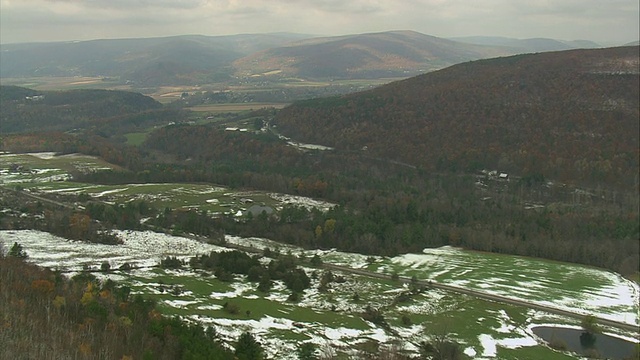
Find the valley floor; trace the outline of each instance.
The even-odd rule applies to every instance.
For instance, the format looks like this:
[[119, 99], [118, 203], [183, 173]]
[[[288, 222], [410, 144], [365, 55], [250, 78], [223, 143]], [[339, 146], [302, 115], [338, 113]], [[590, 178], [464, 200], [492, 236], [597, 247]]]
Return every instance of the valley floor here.
[[[220, 282], [209, 274], [194, 270], [165, 270], [155, 267], [165, 256], [174, 256], [186, 260], [192, 256], [226, 249], [187, 238], [151, 232], [123, 231], [116, 232], [124, 241], [123, 245], [99, 245], [67, 240], [40, 231], [0, 231], [0, 240], [5, 248], [16, 242], [22, 244], [32, 262], [42, 266], [73, 272], [92, 267], [97, 268], [106, 260], [114, 270], [126, 262], [138, 268], [129, 272], [117, 271], [101, 275], [130, 285], [135, 292], [157, 299], [166, 313], [180, 316], [188, 320], [214, 326], [227, 340], [235, 339], [244, 331], [251, 331], [266, 345], [271, 358], [287, 358], [285, 354], [294, 354], [298, 343], [313, 342], [326, 351], [348, 352], [374, 344], [382, 346], [398, 343], [407, 351], [416, 351], [418, 342], [435, 336], [444, 329], [463, 345], [467, 354], [477, 358], [511, 359], [526, 353], [565, 358], [566, 354], [553, 352], [531, 331], [536, 326], [577, 326], [578, 320], [512, 305], [480, 300], [473, 297], [432, 288], [403, 302], [397, 302], [398, 295], [409, 289], [409, 283], [333, 271], [346, 279], [345, 283], [332, 283], [328, 292], [319, 292], [317, 278], [299, 303], [287, 303], [288, 291], [279, 282], [269, 294], [260, 293], [241, 275], [231, 283]], [[308, 258], [318, 253], [326, 263], [364, 269], [370, 267], [382, 275], [392, 269], [403, 276], [420, 274], [421, 278], [480, 289], [523, 301], [537, 300], [560, 308], [577, 309], [604, 318], [615, 318], [638, 324], [638, 286], [612, 273], [576, 265], [548, 262], [540, 260], [471, 252], [449, 247], [425, 250], [424, 254], [409, 254], [393, 258], [366, 258], [361, 255], [335, 251], [315, 252], [282, 245], [281, 250]], [[366, 305], [384, 310], [392, 330], [388, 331], [359, 317]], [[274, 241], [228, 237], [228, 242], [258, 248], [275, 246]], [[519, 267], [518, 276], [498, 269], [497, 264], [517, 261]], [[225, 302], [236, 302], [241, 310], [237, 316], [222, 311]], [[634, 341], [632, 332], [608, 328], [607, 332]], [[554, 280], [549, 274], [560, 270], [564, 281]], [[304, 269], [309, 273], [321, 270], [308, 266]], [[407, 316], [411, 323], [403, 323], [402, 316]]]

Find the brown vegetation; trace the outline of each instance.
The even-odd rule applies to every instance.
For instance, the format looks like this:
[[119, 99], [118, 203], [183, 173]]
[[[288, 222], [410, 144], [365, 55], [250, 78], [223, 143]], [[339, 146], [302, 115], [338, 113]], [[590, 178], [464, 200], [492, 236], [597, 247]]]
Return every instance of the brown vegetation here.
[[297, 103], [279, 112], [275, 122], [282, 133], [302, 141], [335, 147], [339, 149], [361, 151], [365, 146], [368, 154], [408, 163], [429, 170], [465, 171], [483, 169], [498, 169], [519, 175], [541, 174], [548, 179], [594, 185], [621, 186], [628, 190], [637, 185], [638, 163], [640, 85], [637, 67], [638, 46], [607, 49], [571, 51], [518, 56], [466, 63], [404, 81], [394, 83], [366, 92], [334, 98], [311, 100]]
[[224, 359], [232, 358], [231, 354], [216, 342], [215, 334], [200, 327], [165, 318], [156, 311], [153, 303], [138, 297], [130, 297], [128, 288], [118, 286], [112, 282], [100, 283], [89, 275], [79, 275], [69, 280], [57, 273], [31, 265], [18, 258], [0, 256], [0, 355], [1, 359], [152, 359], [191, 359], [195, 358]]

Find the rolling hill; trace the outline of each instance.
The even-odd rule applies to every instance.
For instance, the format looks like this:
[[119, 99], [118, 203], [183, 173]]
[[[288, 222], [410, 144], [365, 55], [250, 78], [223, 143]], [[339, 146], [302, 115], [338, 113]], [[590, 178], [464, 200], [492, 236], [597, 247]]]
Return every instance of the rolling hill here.
[[386, 85], [370, 91], [338, 97], [303, 101], [281, 110], [274, 122], [282, 133], [297, 140], [334, 147], [342, 150], [365, 151], [371, 155], [415, 165], [428, 170], [472, 171], [482, 169], [498, 169], [520, 175], [542, 175], [548, 178], [581, 183], [637, 186], [639, 135], [639, 47], [621, 47], [604, 49], [566, 51], [514, 56], [463, 63], [438, 71]]
[[0, 77], [77, 76], [101, 76], [118, 77], [123, 81], [127, 81], [142, 85], [177, 84], [199, 83], [211, 76], [225, 76], [230, 72], [224, 69], [234, 60], [257, 51], [304, 38], [309, 36], [294, 34], [280, 33], [276, 34], [256, 34], [221, 36], [197, 36], [193, 35], [158, 38], [134, 39], [111, 39], [75, 42], [14, 44], [3, 44], [0, 48]]
[[283, 77], [322, 78], [360, 78], [407, 77], [466, 61], [515, 53], [507, 48], [460, 43], [411, 31], [391, 31], [388, 32], [308, 39], [278, 47], [265, 50], [234, 61], [236, 75], [245, 77], [268, 75]]
[[461, 37], [451, 38], [451, 40], [470, 44], [505, 47], [511, 49], [514, 53], [528, 53], [567, 50], [585, 48], [598, 48], [603, 47], [594, 42], [586, 40], [579, 40], [567, 41], [544, 38], [538, 38], [520, 39], [501, 37], [475, 36], [469, 37]]
[[137, 126], [143, 123], [168, 122], [176, 119], [167, 119], [162, 105], [151, 98], [138, 93], [110, 90], [37, 91], [15, 86], [0, 86], [0, 105], [1, 133], [5, 134], [21, 132], [42, 131], [66, 131], [78, 128], [88, 128], [103, 127], [107, 125], [117, 128], [121, 131], [132, 126]]
[[74, 42], [13, 44], [0, 44], [0, 78], [79, 76], [99, 76], [126, 83], [138, 88], [166, 85], [194, 85], [229, 81], [235, 76], [245, 79], [279, 79], [283, 78], [330, 79], [408, 77], [443, 68], [461, 62], [520, 53], [561, 50], [572, 48], [598, 46], [588, 42], [562, 42], [550, 39], [535, 39], [521, 40], [498, 38], [466, 38], [454, 41], [410, 31], [391, 31], [387, 32], [329, 37], [313, 37], [309, 35], [284, 33], [217, 36], [192, 35], [138, 39], [109, 39]]

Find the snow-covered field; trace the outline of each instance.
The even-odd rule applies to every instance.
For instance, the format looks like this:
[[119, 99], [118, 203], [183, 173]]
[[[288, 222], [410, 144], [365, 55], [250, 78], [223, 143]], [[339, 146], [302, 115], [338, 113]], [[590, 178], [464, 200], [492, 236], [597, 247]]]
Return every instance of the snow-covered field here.
[[[0, 231], [0, 243], [6, 252], [14, 242], [19, 242], [28, 253], [30, 261], [42, 266], [74, 272], [88, 266], [98, 268], [107, 261], [113, 270], [126, 262], [138, 268], [127, 273], [117, 272], [98, 275], [130, 284], [135, 292], [157, 297], [164, 309], [174, 309], [187, 319], [215, 326], [221, 336], [231, 341], [244, 331], [251, 331], [265, 344], [270, 358], [296, 359], [295, 349], [300, 342], [312, 341], [326, 354], [345, 351], [367, 341], [386, 343], [400, 340], [406, 350], [416, 351], [415, 345], [429, 337], [433, 328], [431, 320], [447, 316], [457, 318], [451, 337], [463, 345], [465, 354], [477, 359], [514, 358], [502, 356], [500, 349], [535, 348], [538, 359], [556, 354], [540, 344], [540, 339], [532, 333], [531, 327], [576, 324], [576, 320], [525, 309], [484, 302], [437, 290], [431, 290], [413, 297], [408, 303], [394, 303], [398, 294], [409, 289], [407, 285], [346, 274], [344, 283], [332, 283], [328, 292], [318, 291], [319, 281], [316, 277], [298, 304], [286, 302], [289, 293], [281, 282], [276, 282], [272, 291], [267, 295], [257, 292], [254, 285], [239, 276], [234, 283], [222, 283], [210, 275], [188, 270], [164, 270], [153, 267], [165, 256], [175, 256], [185, 260], [195, 255], [226, 249], [186, 238], [151, 232], [117, 231], [124, 244], [115, 246], [71, 241], [38, 231], [19, 231]], [[384, 273], [424, 279], [593, 315], [631, 324], [639, 324], [639, 286], [614, 273], [584, 266], [513, 256], [473, 252], [451, 247], [428, 249], [419, 254], [407, 254], [391, 258], [374, 257], [331, 250], [308, 251], [267, 239], [226, 236], [227, 242], [310, 257], [318, 253], [324, 262]], [[335, 204], [297, 196], [251, 192], [237, 192], [218, 186], [187, 184], [136, 184], [113, 186], [59, 182], [68, 178], [67, 168], [95, 170], [105, 167], [97, 159], [81, 155], [56, 156], [52, 153], [0, 154], [0, 183], [20, 183], [34, 191], [61, 193], [86, 193], [107, 202], [125, 202], [134, 199], [142, 199], [167, 206], [227, 211], [242, 214], [243, 206], [251, 202], [264, 202], [277, 208], [289, 204], [328, 210]], [[391, 334], [360, 318], [366, 305], [386, 309], [385, 316], [396, 334]], [[237, 301], [251, 316], [229, 316], [221, 309], [225, 301]], [[413, 324], [401, 325], [400, 317], [409, 314]], [[166, 286], [181, 288], [176, 293], [164, 291]], [[361, 301], [352, 300], [355, 293], [359, 294]], [[308, 274], [317, 269], [306, 268]]]
[[395, 269], [401, 275], [416, 276], [421, 279], [430, 279], [437, 282], [536, 303], [555, 308], [588, 314], [630, 324], [640, 324], [639, 313], [639, 298], [640, 290], [637, 284], [624, 278], [618, 274], [601, 269], [573, 264], [555, 262], [531, 258], [474, 252], [451, 247], [444, 247], [435, 249], [425, 249], [422, 254], [406, 254], [391, 259], [378, 268], [378, 272], [386, 272], [390, 269]]
[[285, 194], [274, 193], [270, 193], [269, 196], [273, 199], [281, 203], [281, 205], [290, 205], [301, 206], [310, 209], [315, 208], [319, 209], [323, 211], [327, 211], [336, 205], [332, 203], [324, 201], [312, 199], [307, 197]]
[[204, 254], [213, 251], [221, 251], [227, 249], [185, 238], [147, 231], [115, 231], [118, 237], [123, 240], [123, 245], [107, 245], [68, 240], [48, 233], [34, 230], [23, 230], [19, 231], [1, 230], [0, 235], [0, 243], [3, 243], [6, 252], [14, 242], [20, 243], [28, 252], [29, 260], [41, 266], [68, 271], [80, 271], [85, 266], [93, 266], [97, 268], [106, 260], [114, 269], [126, 263], [136, 267], [148, 267], [158, 265], [160, 260], [168, 256], [175, 256], [179, 258], [186, 258], [199, 254]]
[[[159, 276], [159, 271], [177, 278], [183, 277], [197, 277], [197, 274], [189, 270], [175, 271], [165, 271], [149, 268], [159, 263], [162, 258], [172, 255], [185, 260], [194, 255], [227, 249], [202, 243], [191, 239], [146, 231], [116, 231], [117, 235], [123, 240], [123, 245], [100, 245], [68, 240], [43, 232], [33, 230], [11, 231], [0, 231], [0, 242], [6, 252], [14, 242], [19, 242], [28, 253], [28, 261], [47, 267], [67, 271], [79, 271], [85, 266], [99, 267], [102, 262], [109, 262], [112, 268], [116, 268], [125, 263], [141, 268], [125, 273], [112, 273], [101, 275], [115, 280], [127, 282], [127, 277], [152, 280]], [[272, 358], [295, 358], [296, 342], [272, 336], [272, 330], [285, 331], [305, 337], [321, 346], [329, 344], [331, 348], [347, 348], [358, 342], [371, 338], [385, 339], [384, 331], [374, 325], [357, 320], [364, 327], [359, 329], [343, 327], [328, 327], [321, 322], [297, 320], [294, 327], [294, 320], [287, 318], [288, 314], [297, 311], [298, 306], [292, 305], [283, 306], [289, 294], [282, 283], [277, 282], [272, 292], [264, 298], [277, 304], [279, 316], [265, 315], [258, 319], [235, 319], [207, 316], [200, 313], [222, 308], [216, 303], [236, 298], [251, 299], [258, 299], [253, 285], [240, 279], [230, 285], [230, 290], [223, 292], [211, 292], [203, 296], [195, 294], [191, 291], [183, 291], [173, 299], [163, 301], [164, 305], [181, 309], [190, 308], [195, 312], [187, 318], [206, 324], [215, 325], [219, 333], [230, 340], [237, 338], [243, 331], [250, 331], [270, 345], [266, 348]], [[330, 312], [328, 304], [320, 299], [321, 295], [315, 290], [310, 290], [300, 307], [321, 313]], [[136, 291], [151, 294], [159, 294], [158, 288], [167, 285], [154, 282], [142, 282], [135, 280], [130, 283]], [[331, 313], [335, 318], [340, 317]]]
[[0, 184], [23, 183], [31, 183], [35, 182], [42, 183], [61, 181], [67, 181], [70, 177], [69, 170], [73, 169], [74, 171], [87, 172], [112, 169], [113, 167], [105, 162], [96, 157], [80, 154], [69, 154], [58, 156], [52, 152], [41, 152], [39, 153], [24, 153], [18, 154], [8, 153], [0, 154]]
[[[140, 268], [127, 273], [111, 273], [104, 275], [132, 285], [135, 292], [161, 297], [163, 306], [189, 312], [185, 318], [214, 326], [224, 339], [233, 340], [244, 331], [250, 331], [267, 346], [267, 352], [271, 358], [294, 359], [297, 344], [308, 341], [315, 343], [325, 352], [353, 349], [355, 344], [371, 341], [387, 342], [401, 339], [406, 350], [415, 352], [417, 343], [428, 338], [431, 326], [421, 321], [406, 327], [399, 324], [400, 313], [421, 318], [451, 314], [468, 319], [473, 332], [453, 334], [455, 339], [463, 344], [465, 353], [479, 359], [500, 358], [500, 349], [515, 349], [523, 347], [538, 347], [545, 351], [551, 351], [539, 346], [540, 340], [530, 331], [533, 326], [552, 323], [554, 318], [532, 310], [526, 310], [520, 315], [526, 319], [525, 323], [495, 305], [485, 309], [471, 304], [462, 297], [435, 290], [416, 296], [411, 302], [399, 304], [386, 317], [398, 335], [391, 335], [375, 325], [362, 320], [359, 314], [367, 304], [379, 309], [393, 303], [395, 296], [409, 287], [345, 274], [347, 281], [342, 284], [333, 283], [328, 293], [318, 292], [316, 279], [299, 304], [286, 303], [288, 293], [282, 283], [277, 282], [269, 295], [259, 294], [252, 285], [239, 276], [234, 283], [223, 283], [190, 270], [166, 271], [155, 268]], [[196, 255], [225, 249], [186, 238], [151, 232], [121, 231], [116, 232], [123, 239], [124, 245], [102, 245], [71, 241], [38, 231], [0, 231], [0, 239], [5, 251], [15, 242], [22, 244], [31, 262], [53, 268], [76, 271], [85, 266], [99, 267], [106, 260], [114, 269], [126, 262], [141, 267], [157, 265], [163, 257], [174, 256], [183, 259]], [[518, 298], [525, 296], [521, 287], [496, 286], [503, 280], [498, 272], [481, 283], [478, 279], [464, 283], [464, 276], [483, 271], [479, 264], [461, 263], [466, 254], [462, 250], [446, 247], [428, 250], [423, 254], [406, 255], [393, 258], [372, 258], [380, 271], [405, 269], [407, 274], [418, 269], [428, 278], [426, 268], [431, 269], [432, 279], [472, 287]], [[610, 298], [630, 316], [638, 290], [621, 279], [600, 270], [590, 269], [587, 276], [610, 283], [599, 288], [591, 286], [589, 295], [575, 301], [599, 316], [606, 315]], [[370, 265], [365, 256], [334, 251], [317, 252], [324, 260], [364, 268]], [[229, 317], [220, 309], [225, 301], [237, 301], [254, 312], [250, 317]], [[550, 302], [563, 304], [564, 298], [554, 299], [558, 294], [553, 281], [528, 287], [535, 297], [547, 292]], [[265, 239], [228, 237], [229, 242], [251, 244], [258, 248], [273, 247], [278, 244]], [[168, 284], [157, 280], [158, 276], [173, 279], [176, 286], [185, 288], [173, 295], [157, 289]], [[189, 283], [194, 280], [216, 288], [203, 294], [191, 289]], [[521, 264], [521, 274], [534, 265], [543, 274], [537, 260], [516, 258]], [[281, 245], [280, 250], [299, 254], [303, 250]], [[578, 265], [565, 264], [567, 272], [582, 270]], [[357, 292], [364, 301], [354, 302], [350, 298]], [[555, 317], [558, 324], [567, 324], [567, 318]], [[612, 289], [627, 291], [614, 298]], [[305, 251], [305, 256], [312, 256], [314, 251]], [[525, 260], [534, 262], [525, 267]]]

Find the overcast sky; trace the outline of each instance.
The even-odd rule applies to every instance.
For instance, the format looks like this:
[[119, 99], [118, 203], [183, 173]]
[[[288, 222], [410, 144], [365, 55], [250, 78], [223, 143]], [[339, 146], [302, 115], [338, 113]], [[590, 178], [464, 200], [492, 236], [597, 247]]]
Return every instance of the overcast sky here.
[[583, 39], [596, 41], [604, 45], [625, 43], [639, 40], [639, 0], [263, 0], [0, 0], [0, 42], [4, 43], [148, 37], [191, 34], [222, 35], [245, 33], [288, 32], [321, 35], [338, 35], [396, 30], [414, 30], [425, 34], [444, 37], [483, 35], [521, 38], [544, 37], [567, 40]]

